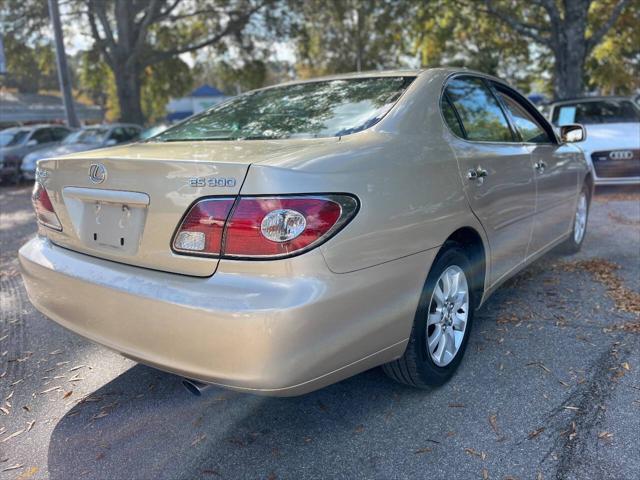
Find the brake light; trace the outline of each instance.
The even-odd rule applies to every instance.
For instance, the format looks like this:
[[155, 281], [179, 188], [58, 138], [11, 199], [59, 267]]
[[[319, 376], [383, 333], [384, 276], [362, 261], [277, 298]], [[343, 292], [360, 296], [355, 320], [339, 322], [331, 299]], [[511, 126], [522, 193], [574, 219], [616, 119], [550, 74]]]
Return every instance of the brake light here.
[[224, 225], [235, 200], [231, 198], [216, 198], [203, 200], [195, 204], [186, 215], [173, 241], [173, 249], [179, 252], [199, 253], [209, 255], [219, 255], [221, 251]]
[[241, 197], [236, 201], [221, 198], [201, 200], [192, 207], [175, 234], [173, 244], [174, 250], [180, 253], [186, 253], [234, 258], [281, 258], [301, 253], [319, 245], [327, 240], [352, 219], [358, 208], [357, 199], [348, 195], [315, 195], [303, 196]]
[[61, 231], [62, 227], [45, 188], [39, 181], [35, 181], [34, 188], [32, 194], [32, 202], [38, 222], [43, 225], [54, 230]]

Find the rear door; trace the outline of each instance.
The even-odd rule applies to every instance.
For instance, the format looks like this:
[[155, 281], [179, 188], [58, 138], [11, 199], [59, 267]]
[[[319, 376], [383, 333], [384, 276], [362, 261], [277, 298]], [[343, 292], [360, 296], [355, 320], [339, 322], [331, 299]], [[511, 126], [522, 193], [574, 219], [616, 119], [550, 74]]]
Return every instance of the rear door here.
[[487, 235], [491, 252], [491, 283], [496, 282], [524, 261], [533, 228], [536, 195], [532, 161], [529, 149], [518, 142], [503, 110], [485, 79], [473, 76], [464, 75], [455, 77], [447, 82], [442, 106], [445, 119], [456, 136], [451, 143], [457, 157], [459, 169], [470, 206], [484, 227]]
[[578, 178], [573, 162], [574, 150], [558, 144], [549, 124], [516, 92], [497, 83], [495, 87], [502, 102], [518, 132], [521, 141], [531, 152], [534, 167], [537, 191], [534, 230], [527, 255], [534, 255], [567, 233], [571, 227], [574, 212]]

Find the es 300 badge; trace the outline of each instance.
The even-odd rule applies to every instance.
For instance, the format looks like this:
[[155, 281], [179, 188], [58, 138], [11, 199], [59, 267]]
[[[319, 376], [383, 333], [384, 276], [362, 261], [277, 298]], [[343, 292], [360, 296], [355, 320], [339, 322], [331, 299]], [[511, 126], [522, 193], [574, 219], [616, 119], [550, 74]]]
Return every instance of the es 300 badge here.
[[192, 187], [215, 187], [230, 188], [235, 186], [237, 182], [235, 178], [231, 177], [191, 177], [188, 181], [188, 185]]

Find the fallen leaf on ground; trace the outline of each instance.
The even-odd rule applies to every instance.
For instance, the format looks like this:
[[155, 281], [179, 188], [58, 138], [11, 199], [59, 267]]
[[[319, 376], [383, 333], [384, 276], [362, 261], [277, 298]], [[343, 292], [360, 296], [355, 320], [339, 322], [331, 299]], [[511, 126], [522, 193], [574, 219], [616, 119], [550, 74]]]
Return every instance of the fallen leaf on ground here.
[[20, 468], [23, 467], [24, 464], [16, 464], [5, 468], [2, 470], [3, 472], [8, 471], [15, 470]]
[[613, 434], [607, 431], [603, 431], [603, 432], [598, 433], [598, 438], [602, 440], [609, 440], [613, 438]]
[[61, 390], [61, 387], [59, 386], [55, 386], [40, 392], [42, 394], [50, 393], [51, 392], [57, 390]]
[[426, 447], [425, 448], [421, 448], [415, 451], [414, 453], [416, 454], [420, 454], [427, 453], [432, 451], [432, 448]]
[[528, 439], [533, 439], [535, 438], [542, 433], [545, 429], [545, 427], [541, 427], [533, 431], [528, 434]]
[[469, 454], [475, 456], [479, 457], [483, 460], [485, 460], [486, 456], [485, 452], [479, 452], [471, 448], [465, 448], [464, 451]]
[[198, 444], [204, 440], [207, 436], [206, 434], [202, 434], [197, 436], [196, 437], [192, 442], [191, 445], [192, 447]]
[[73, 392], [72, 390], [65, 392], [62, 398], [65, 399], [71, 396]]
[[24, 429], [23, 429], [15, 432], [4, 439], [2, 440], [0, 440], [0, 443], [2, 443], [6, 442], [11, 439], [23, 433], [24, 431]]

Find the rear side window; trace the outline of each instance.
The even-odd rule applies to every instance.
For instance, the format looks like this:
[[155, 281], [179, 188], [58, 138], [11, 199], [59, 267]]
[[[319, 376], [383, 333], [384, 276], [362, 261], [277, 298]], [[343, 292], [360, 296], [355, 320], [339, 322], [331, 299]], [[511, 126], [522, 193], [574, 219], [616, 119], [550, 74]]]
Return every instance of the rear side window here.
[[500, 91], [498, 93], [506, 108], [510, 113], [516, 128], [520, 134], [523, 142], [532, 143], [550, 143], [551, 141], [547, 133], [532, 115], [517, 100], [506, 93]]
[[505, 142], [513, 142], [513, 137], [506, 118], [497, 100], [482, 79], [470, 77], [457, 77], [448, 82], [446, 89], [446, 93], [458, 113], [466, 133], [466, 139], [474, 141]]
[[444, 119], [447, 124], [454, 134], [460, 137], [465, 137], [465, 135], [456, 113], [449, 100], [446, 95], [443, 95], [441, 102], [441, 107]]

